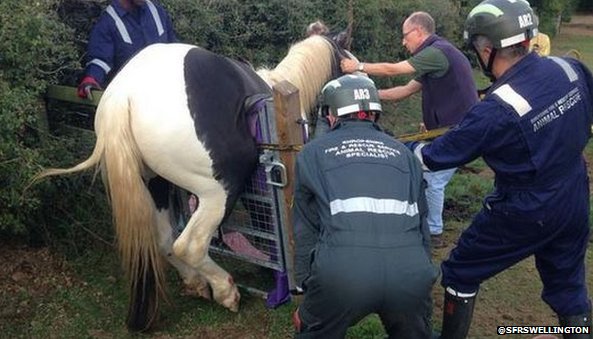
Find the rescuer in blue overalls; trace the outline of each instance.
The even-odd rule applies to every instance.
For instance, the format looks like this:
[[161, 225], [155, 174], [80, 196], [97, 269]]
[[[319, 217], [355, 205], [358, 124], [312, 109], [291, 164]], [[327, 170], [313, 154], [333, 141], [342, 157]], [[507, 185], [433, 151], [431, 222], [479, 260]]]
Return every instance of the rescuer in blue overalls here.
[[[562, 326], [591, 326], [591, 307], [586, 286], [584, 261], [589, 237], [589, 181], [582, 153], [590, 137], [593, 111], [592, 101], [593, 79], [588, 69], [579, 61], [567, 58], [543, 57], [529, 51], [529, 41], [537, 32], [537, 20], [527, 1], [485, 0], [472, 10], [466, 19], [464, 39], [475, 50], [484, 72], [494, 81], [482, 102], [474, 105], [459, 125], [430, 144], [408, 144], [429, 170], [437, 170], [460, 166], [481, 156], [495, 173], [494, 191], [485, 198], [482, 209], [463, 233], [448, 259], [442, 263], [442, 282], [445, 292], [442, 338], [465, 338], [469, 330], [475, 299], [480, 283], [533, 254], [543, 286], [542, 298], [557, 314]], [[590, 334], [565, 334], [563, 338], [591, 338]]]
[[176, 42], [177, 40], [169, 15], [159, 4], [150, 0], [113, 0], [101, 15], [92, 30], [87, 48], [85, 75], [78, 87], [78, 96], [82, 98], [90, 98], [91, 89], [101, 89], [133, 55], [148, 45], [156, 43], [167, 43]]

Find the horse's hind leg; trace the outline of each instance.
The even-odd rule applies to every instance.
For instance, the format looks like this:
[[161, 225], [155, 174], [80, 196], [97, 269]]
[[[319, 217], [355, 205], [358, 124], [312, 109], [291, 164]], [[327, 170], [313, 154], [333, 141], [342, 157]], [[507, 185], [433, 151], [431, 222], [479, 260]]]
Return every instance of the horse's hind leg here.
[[157, 214], [157, 223], [159, 235], [159, 247], [164, 258], [165, 257], [170, 264], [174, 266], [182, 277], [185, 288], [185, 292], [192, 295], [196, 295], [208, 299], [212, 299], [212, 295], [206, 279], [200, 275], [198, 271], [181, 260], [173, 254], [173, 244], [174, 240], [171, 223], [169, 217], [170, 209], [160, 209]]
[[208, 250], [211, 239], [214, 233], [221, 222], [225, 213], [227, 195], [222, 187], [216, 181], [208, 190], [203, 190], [200, 192], [196, 192], [199, 198], [199, 204], [197, 209], [191, 217], [183, 232], [173, 244], [173, 248], [174, 254], [190, 266], [196, 269], [208, 282], [212, 288], [214, 300], [233, 311], [238, 311], [240, 295], [236, 286], [233, 281], [232, 277], [212, 260], [208, 255]]

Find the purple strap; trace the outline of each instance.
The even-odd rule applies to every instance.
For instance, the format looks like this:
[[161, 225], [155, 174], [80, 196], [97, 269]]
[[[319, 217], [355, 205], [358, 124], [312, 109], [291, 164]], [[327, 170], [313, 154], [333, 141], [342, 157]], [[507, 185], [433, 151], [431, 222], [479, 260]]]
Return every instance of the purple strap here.
[[266, 308], [274, 309], [290, 300], [290, 296], [289, 291], [287, 274], [284, 272], [274, 271], [274, 275], [276, 283], [276, 287], [268, 293], [266, 304]]
[[[274, 271], [274, 277], [276, 285], [274, 289], [268, 292], [266, 303], [266, 308], [274, 309], [290, 300], [290, 297], [287, 274], [284, 272]], [[249, 128], [251, 134], [258, 145], [264, 142], [261, 129], [261, 125], [258, 114], [265, 106], [266, 99], [264, 98], [257, 101], [250, 109], [247, 113]], [[258, 165], [251, 181], [247, 185], [246, 189], [251, 191], [256, 194], [265, 194], [267, 191], [266, 179], [264, 166]]]

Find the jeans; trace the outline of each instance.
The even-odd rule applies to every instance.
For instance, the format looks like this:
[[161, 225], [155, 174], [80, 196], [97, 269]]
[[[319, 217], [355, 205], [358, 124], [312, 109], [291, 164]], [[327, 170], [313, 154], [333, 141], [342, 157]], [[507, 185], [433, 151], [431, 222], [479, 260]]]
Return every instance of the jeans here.
[[428, 207], [427, 222], [431, 235], [438, 235], [443, 233], [443, 221], [442, 217], [445, 191], [445, 187], [452, 177], [456, 170], [455, 168], [432, 172], [424, 172], [423, 176], [427, 183], [426, 194], [427, 205]]

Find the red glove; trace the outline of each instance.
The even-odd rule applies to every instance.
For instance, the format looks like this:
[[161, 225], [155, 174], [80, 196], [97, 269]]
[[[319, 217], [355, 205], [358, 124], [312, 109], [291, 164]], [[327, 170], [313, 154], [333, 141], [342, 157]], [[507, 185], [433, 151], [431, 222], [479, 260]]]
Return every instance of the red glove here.
[[91, 76], [85, 76], [80, 83], [77, 89], [77, 95], [81, 98], [91, 100], [93, 99], [91, 90], [94, 89], [99, 90], [102, 88], [101, 87], [97, 81]]

